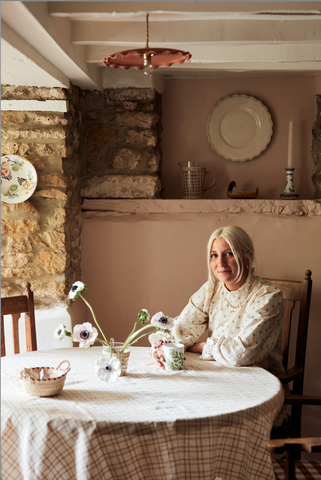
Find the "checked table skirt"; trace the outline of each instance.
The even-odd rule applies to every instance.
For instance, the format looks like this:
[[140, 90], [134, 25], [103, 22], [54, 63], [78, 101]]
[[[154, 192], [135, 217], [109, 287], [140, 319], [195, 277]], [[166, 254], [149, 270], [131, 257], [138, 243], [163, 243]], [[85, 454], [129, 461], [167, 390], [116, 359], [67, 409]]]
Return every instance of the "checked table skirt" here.
[[[94, 369], [95, 359], [100, 355], [101, 346], [88, 349], [72, 348], [33, 352], [2, 358], [2, 480], [212, 480], [217, 477], [223, 480], [275, 480], [271, 459], [265, 448], [273, 421], [283, 403], [283, 390], [281, 384], [273, 375], [258, 367], [237, 368], [200, 360], [198, 355], [187, 352], [183, 372], [158, 371], [154, 366], [147, 347], [132, 347], [127, 376], [119, 377], [114, 384], [106, 383], [95, 377]], [[23, 367], [56, 366], [64, 359], [70, 360], [71, 367], [62, 393], [55, 397], [31, 397], [24, 393], [20, 385], [19, 372]]]

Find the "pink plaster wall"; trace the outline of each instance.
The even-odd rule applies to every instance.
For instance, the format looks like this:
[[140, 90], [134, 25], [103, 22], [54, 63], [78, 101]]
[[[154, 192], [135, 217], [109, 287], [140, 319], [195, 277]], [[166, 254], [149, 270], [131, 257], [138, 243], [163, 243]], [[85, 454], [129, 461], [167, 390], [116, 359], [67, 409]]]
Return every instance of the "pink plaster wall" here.
[[[259, 186], [259, 198], [278, 199], [285, 188], [285, 168], [287, 164], [288, 136], [289, 120], [293, 117], [294, 123], [293, 160], [295, 189], [302, 199], [311, 199], [314, 195], [312, 180], [313, 163], [311, 157], [312, 130], [316, 112], [315, 92], [320, 89], [316, 77], [304, 76], [275, 76], [269, 77], [225, 78], [197, 80], [167, 80], [163, 97], [163, 132], [161, 144], [163, 153], [162, 173], [164, 185], [163, 198], [181, 198], [180, 176], [178, 162], [186, 160], [207, 161], [207, 168], [215, 174], [217, 180], [214, 187], [205, 192], [204, 198], [225, 199], [228, 184], [233, 179], [237, 185], [236, 190], [255, 191]], [[243, 162], [233, 162], [218, 155], [212, 148], [207, 138], [206, 127], [209, 115], [216, 104], [226, 97], [242, 93], [260, 100], [270, 112], [273, 123], [273, 135], [267, 149], [260, 155], [251, 160]]]
[[[320, 316], [321, 306], [321, 259], [320, 238], [321, 222], [320, 217], [299, 216], [295, 217], [249, 214], [187, 213], [181, 214], [140, 214], [115, 216], [102, 212], [88, 212], [84, 214], [82, 234], [82, 281], [90, 286], [85, 296], [91, 303], [106, 334], [122, 342], [130, 332], [139, 310], [146, 307], [152, 315], [161, 310], [172, 317], [178, 315], [190, 297], [207, 279], [205, 252], [207, 241], [212, 231], [221, 226], [232, 224], [238, 224], [249, 233], [255, 244], [259, 275], [271, 278], [288, 278], [301, 280], [307, 267], [313, 272], [313, 288], [306, 365], [305, 393], [321, 395], [321, 352], [320, 348], [321, 328]], [[320, 413], [316, 407], [304, 407], [303, 434], [307, 436], [317, 436], [321, 428]], [[74, 322], [93, 321], [87, 308], [85, 317], [74, 318]], [[147, 340], [141, 340], [138, 345], [148, 345]], [[152, 361], [147, 355], [146, 362]]]

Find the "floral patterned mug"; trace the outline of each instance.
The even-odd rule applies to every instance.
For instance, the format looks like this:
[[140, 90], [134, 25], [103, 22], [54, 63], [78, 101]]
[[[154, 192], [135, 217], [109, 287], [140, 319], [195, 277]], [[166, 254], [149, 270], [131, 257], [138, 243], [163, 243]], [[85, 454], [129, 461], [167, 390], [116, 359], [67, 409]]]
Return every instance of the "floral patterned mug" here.
[[[155, 358], [163, 364], [166, 370], [173, 371], [183, 370], [184, 356], [184, 345], [180, 343], [165, 343], [162, 349], [156, 348], [153, 353], [153, 357]], [[160, 361], [159, 359], [155, 357], [155, 353], [159, 350], [164, 357], [164, 362]]]

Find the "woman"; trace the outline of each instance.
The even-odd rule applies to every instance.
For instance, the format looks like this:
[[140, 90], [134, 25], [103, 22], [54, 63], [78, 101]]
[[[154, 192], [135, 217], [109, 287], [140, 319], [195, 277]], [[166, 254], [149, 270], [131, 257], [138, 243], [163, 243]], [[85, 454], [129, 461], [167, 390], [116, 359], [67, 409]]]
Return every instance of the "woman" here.
[[[188, 304], [174, 322], [185, 327], [185, 335], [182, 341], [188, 351], [201, 354], [201, 360], [214, 360], [221, 363], [239, 367], [243, 366], [256, 365], [262, 367], [275, 374], [284, 370], [282, 363], [282, 351], [283, 301], [282, 292], [268, 282], [255, 275], [252, 267], [254, 260], [254, 249], [251, 239], [245, 231], [237, 226], [227, 226], [216, 230], [211, 236], [208, 243], [207, 254], [209, 276], [208, 280], [190, 299]], [[206, 342], [197, 341], [207, 329], [208, 337]], [[155, 360], [158, 367], [163, 368], [162, 364]], [[157, 358], [161, 358], [160, 351]]]

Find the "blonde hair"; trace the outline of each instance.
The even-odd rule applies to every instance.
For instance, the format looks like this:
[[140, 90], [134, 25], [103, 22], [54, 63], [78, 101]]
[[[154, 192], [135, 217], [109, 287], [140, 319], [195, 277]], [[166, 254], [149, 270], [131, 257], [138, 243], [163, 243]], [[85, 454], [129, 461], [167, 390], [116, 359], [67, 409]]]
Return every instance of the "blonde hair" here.
[[244, 272], [245, 266], [244, 260], [247, 260], [249, 271], [251, 271], [255, 255], [253, 243], [248, 234], [241, 228], [234, 225], [222, 227], [214, 231], [210, 237], [207, 247], [207, 256], [208, 274], [209, 280], [214, 279], [215, 282], [215, 278], [210, 265], [210, 253], [212, 249], [212, 244], [215, 239], [222, 238], [228, 243], [235, 259], [238, 267], [237, 275], [235, 281], [239, 281], [242, 277]]

